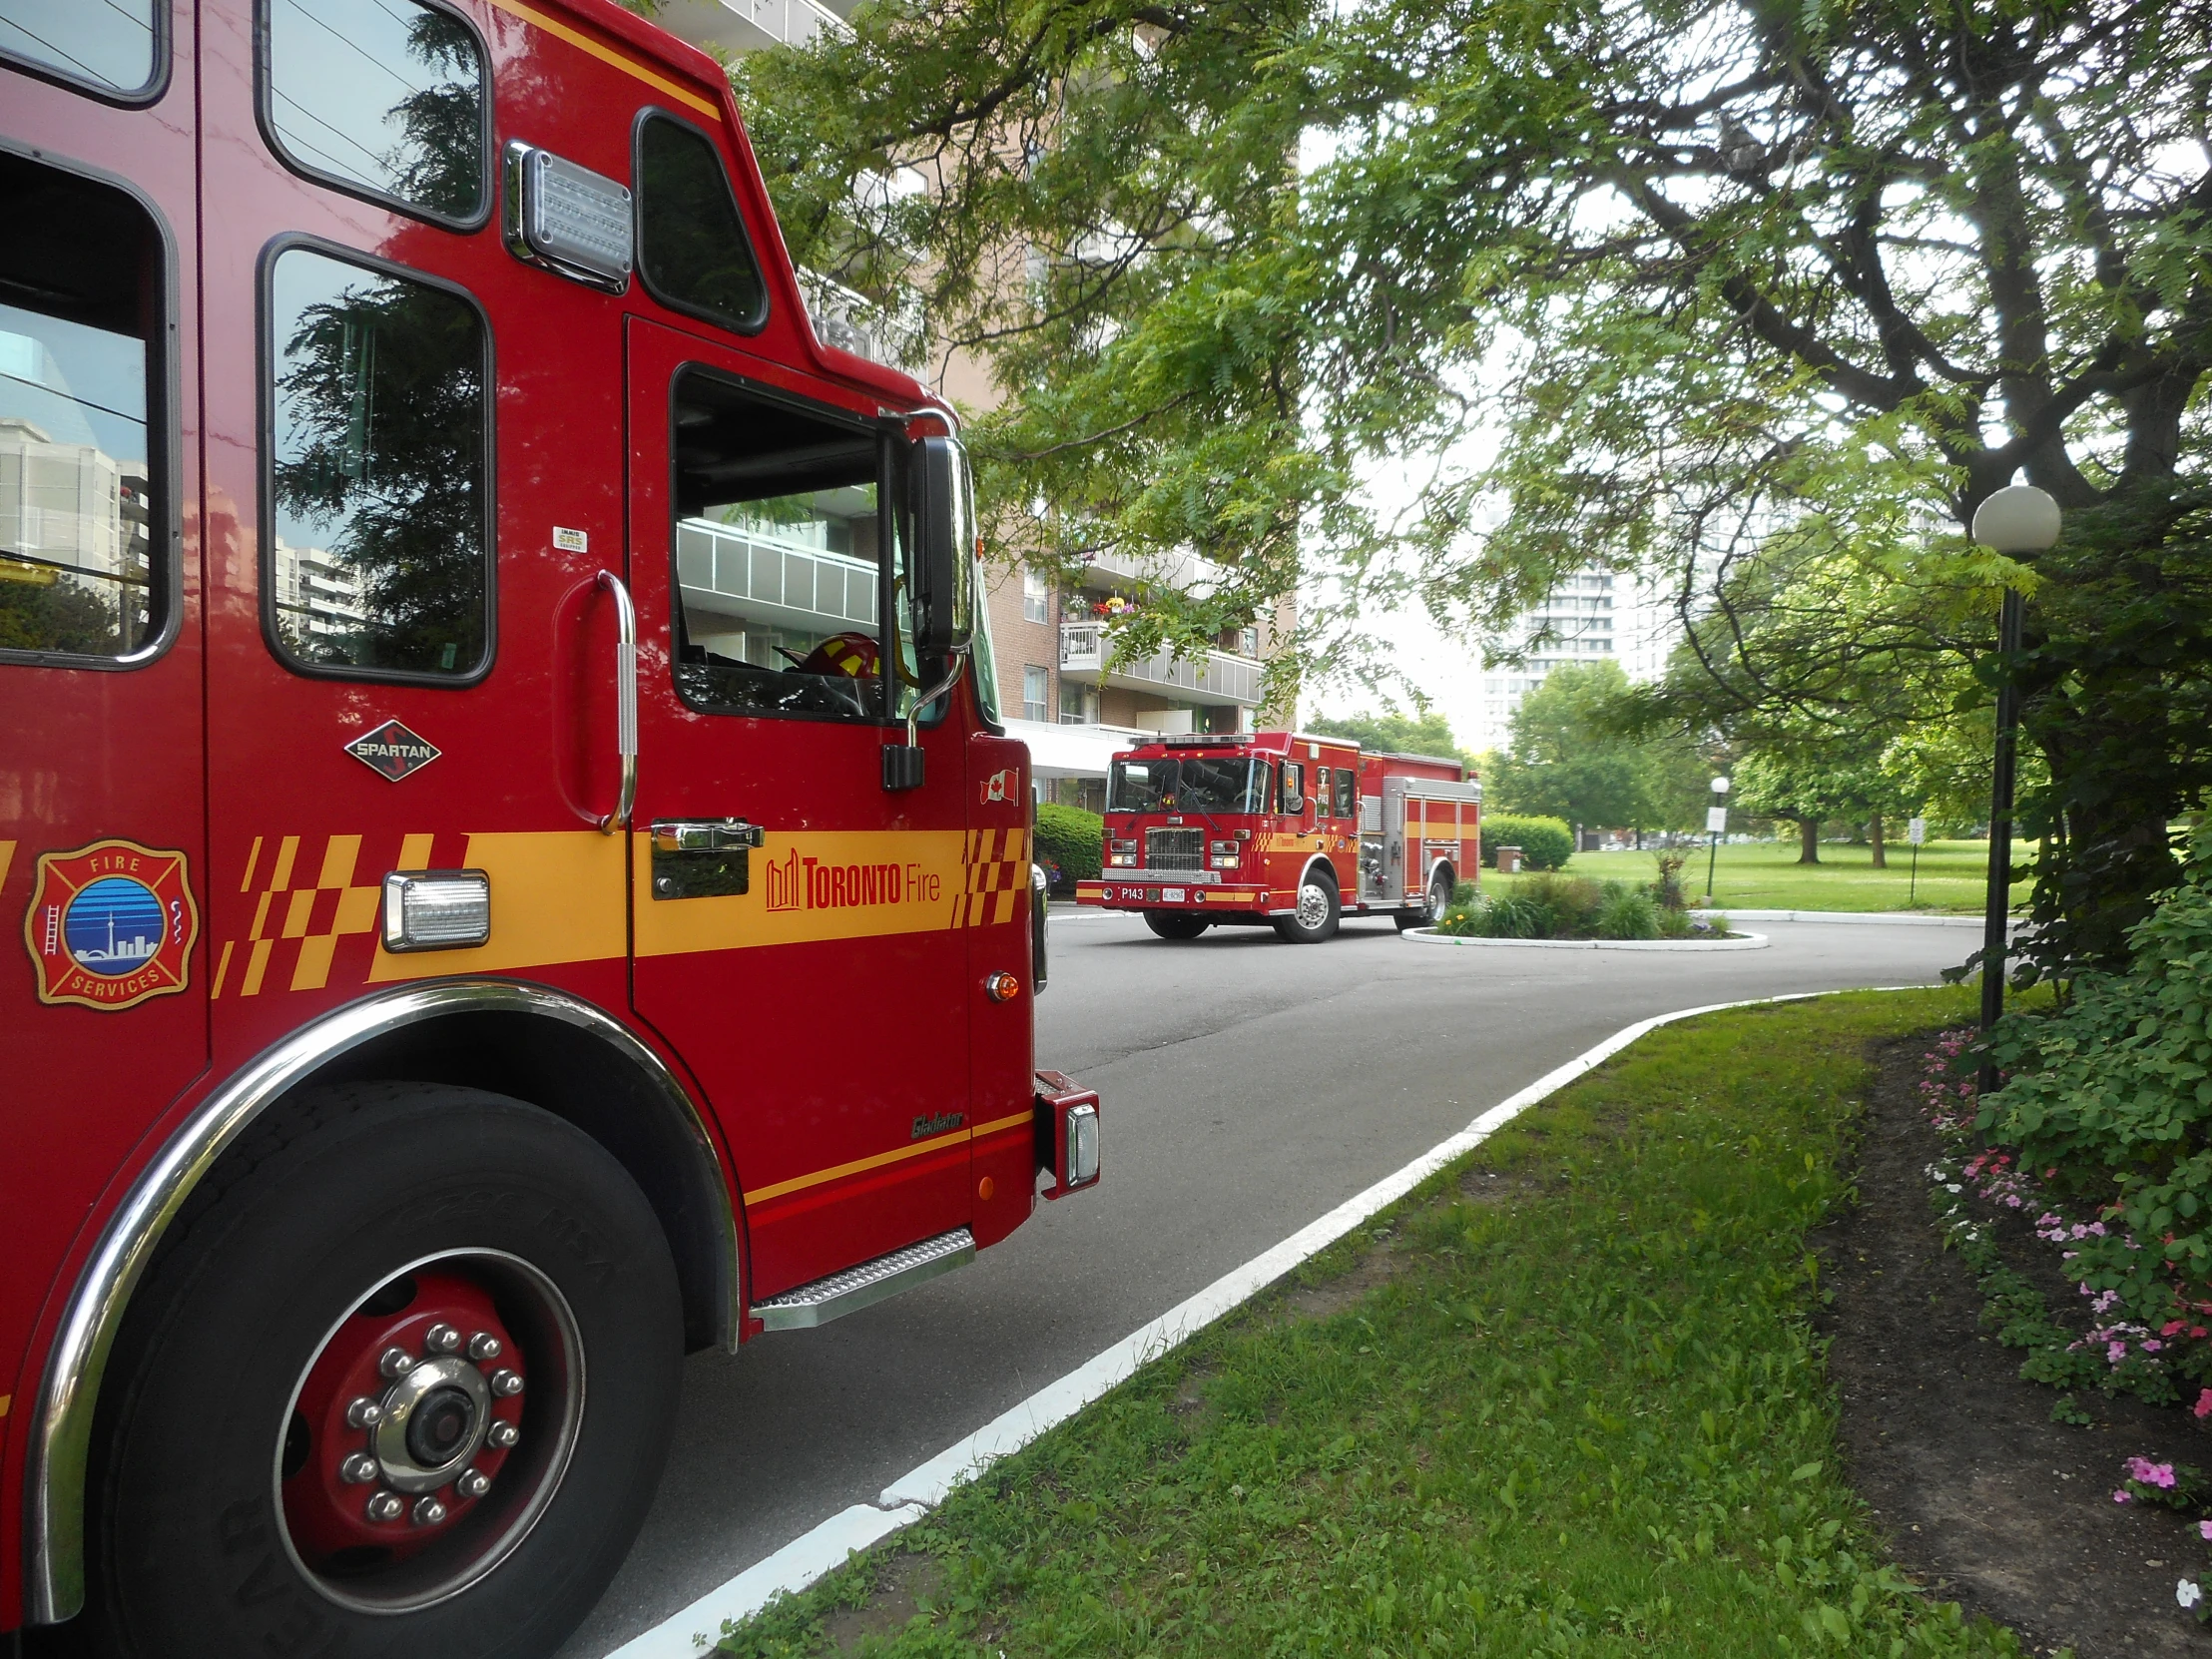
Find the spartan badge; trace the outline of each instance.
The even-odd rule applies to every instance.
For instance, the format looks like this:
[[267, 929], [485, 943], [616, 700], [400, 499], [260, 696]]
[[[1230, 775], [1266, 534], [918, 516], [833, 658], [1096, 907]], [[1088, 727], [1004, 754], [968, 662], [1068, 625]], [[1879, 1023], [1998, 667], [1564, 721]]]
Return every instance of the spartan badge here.
[[73, 851], [41, 853], [25, 925], [25, 940], [35, 967], [39, 1001], [114, 1011], [188, 988], [191, 953], [200, 921], [190, 886], [187, 855], [183, 851], [153, 849], [128, 840], [110, 838]]
[[345, 751], [391, 782], [398, 782], [438, 758], [440, 751], [396, 720], [387, 720], [384, 724], [344, 744]]

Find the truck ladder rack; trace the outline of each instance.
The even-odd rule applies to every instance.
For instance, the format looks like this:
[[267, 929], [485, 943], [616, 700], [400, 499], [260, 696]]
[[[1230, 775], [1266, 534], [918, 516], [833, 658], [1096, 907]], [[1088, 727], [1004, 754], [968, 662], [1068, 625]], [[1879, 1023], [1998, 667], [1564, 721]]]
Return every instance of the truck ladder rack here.
[[977, 1253], [971, 1231], [962, 1227], [753, 1304], [752, 1312], [768, 1331], [814, 1328], [893, 1296], [929, 1279], [971, 1263]]

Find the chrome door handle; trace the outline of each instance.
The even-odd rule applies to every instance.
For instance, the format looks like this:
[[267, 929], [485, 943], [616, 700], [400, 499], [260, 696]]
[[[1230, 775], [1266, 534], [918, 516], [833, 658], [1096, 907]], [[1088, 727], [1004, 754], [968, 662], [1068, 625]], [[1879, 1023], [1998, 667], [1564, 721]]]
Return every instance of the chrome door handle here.
[[740, 818], [694, 821], [664, 820], [654, 821], [650, 828], [655, 854], [710, 853], [740, 848], [760, 848], [764, 843], [764, 830]]
[[601, 570], [597, 578], [599, 586], [613, 595], [617, 605], [618, 639], [616, 653], [617, 739], [621, 770], [620, 794], [615, 812], [598, 820], [598, 829], [611, 835], [629, 825], [637, 787], [638, 726], [637, 681], [637, 632], [635, 606], [623, 581], [611, 571]]

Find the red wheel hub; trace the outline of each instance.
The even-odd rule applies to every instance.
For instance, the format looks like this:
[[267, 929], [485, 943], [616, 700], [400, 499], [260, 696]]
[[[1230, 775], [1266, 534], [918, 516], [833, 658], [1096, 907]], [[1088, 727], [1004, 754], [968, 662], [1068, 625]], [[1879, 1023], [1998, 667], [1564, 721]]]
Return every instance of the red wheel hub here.
[[453, 1272], [425, 1270], [382, 1290], [334, 1331], [306, 1374], [284, 1443], [280, 1490], [286, 1526], [304, 1564], [317, 1571], [407, 1559], [453, 1530], [490, 1489], [522, 1431], [525, 1360], [484, 1286]]

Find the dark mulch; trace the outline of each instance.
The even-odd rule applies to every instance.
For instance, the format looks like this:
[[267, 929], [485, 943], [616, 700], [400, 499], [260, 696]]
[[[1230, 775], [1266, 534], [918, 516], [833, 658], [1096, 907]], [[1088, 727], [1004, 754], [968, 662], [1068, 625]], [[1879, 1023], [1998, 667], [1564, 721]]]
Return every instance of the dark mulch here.
[[[1878, 1050], [1879, 1082], [1871, 1094], [1857, 1180], [1860, 1205], [1817, 1237], [1832, 1298], [1822, 1317], [1831, 1374], [1842, 1398], [1842, 1439], [1855, 1485], [1890, 1535], [1897, 1560], [1942, 1594], [2015, 1630], [2031, 1653], [2071, 1647], [2080, 1659], [2212, 1653], [2212, 1634], [2175, 1603], [2180, 1577], [2206, 1582], [2212, 1551], [2174, 1511], [2112, 1502], [2124, 1459], [2133, 1453], [2212, 1467], [2212, 1433], [2185, 1411], [2091, 1393], [2076, 1397], [2097, 1420], [2086, 1428], [2050, 1421], [2055, 1390], [2018, 1378], [2022, 1352], [2001, 1347], [1978, 1323], [1982, 1302], [1969, 1269], [1941, 1247], [1924, 1170], [1941, 1150], [1919, 1109], [1916, 1088], [1926, 1040], [1910, 1040]], [[2009, 1265], [2042, 1285], [2060, 1322], [2082, 1328], [2078, 1294], [2058, 1276], [2053, 1247], [2033, 1238], [2027, 1218], [2005, 1212], [1996, 1231]]]

